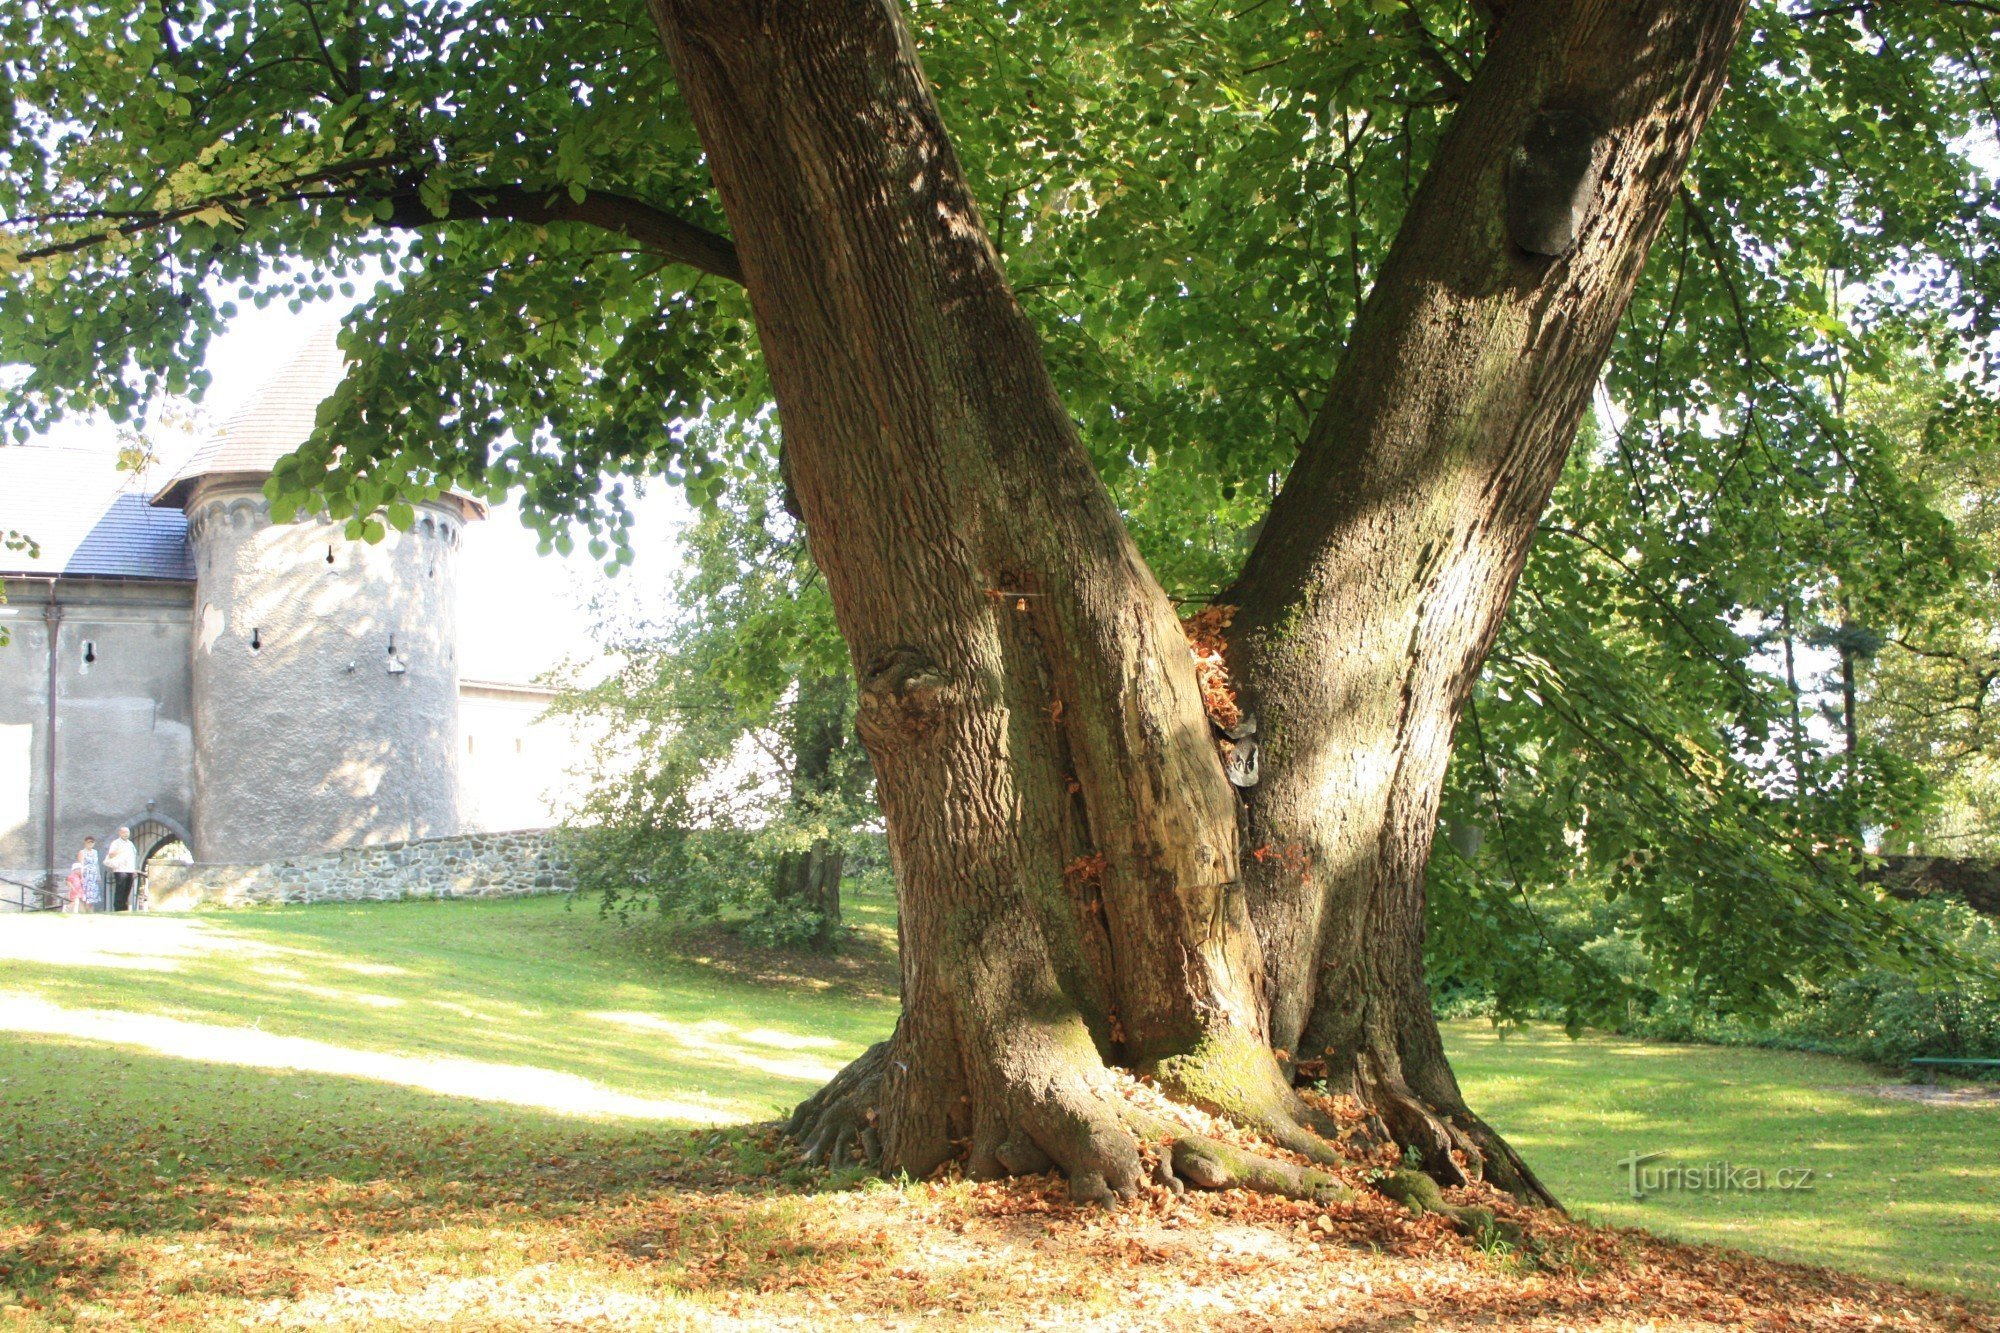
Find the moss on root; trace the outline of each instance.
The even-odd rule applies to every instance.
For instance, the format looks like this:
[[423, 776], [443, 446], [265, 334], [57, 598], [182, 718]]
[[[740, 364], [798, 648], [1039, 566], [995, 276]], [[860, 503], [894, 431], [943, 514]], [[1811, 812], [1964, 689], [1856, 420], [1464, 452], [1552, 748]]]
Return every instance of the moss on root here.
[[1415, 1215], [1436, 1214], [1449, 1219], [1456, 1228], [1482, 1245], [1498, 1240], [1517, 1245], [1522, 1241], [1522, 1233], [1514, 1224], [1498, 1217], [1491, 1209], [1479, 1206], [1457, 1206], [1446, 1200], [1438, 1183], [1420, 1170], [1402, 1168], [1387, 1173], [1372, 1183], [1379, 1192], [1401, 1203]]
[[1343, 1182], [1323, 1171], [1242, 1149], [1214, 1139], [1189, 1137], [1176, 1141], [1172, 1149], [1173, 1174], [1191, 1184], [1203, 1189], [1245, 1188], [1286, 1197], [1325, 1203], [1350, 1199], [1353, 1193]]
[[1154, 1071], [1161, 1083], [1189, 1101], [1219, 1114], [1243, 1114], [1268, 1104], [1271, 1112], [1281, 1109], [1274, 1093], [1275, 1058], [1268, 1048], [1234, 1028], [1224, 1028], [1205, 1037], [1193, 1050], [1158, 1062]]
[[1232, 1120], [1284, 1147], [1323, 1165], [1336, 1165], [1341, 1159], [1332, 1141], [1338, 1137], [1339, 1128], [1297, 1096], [1272, 1049], [1239, 1030], [1225, 1028], [1208, 1036], [1191, 1051], [1159, 1061], [1152, 1070], [1164, 1089], [1187, 1103]]

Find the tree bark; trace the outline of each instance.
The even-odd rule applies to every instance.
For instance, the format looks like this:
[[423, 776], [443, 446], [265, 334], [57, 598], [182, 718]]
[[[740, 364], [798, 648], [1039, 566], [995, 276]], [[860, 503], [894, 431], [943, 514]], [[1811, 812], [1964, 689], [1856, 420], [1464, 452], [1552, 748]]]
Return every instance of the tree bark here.
[[1258, 958], [1236, 863], [1236, 805], [1210, 740], [1186, 645], [1172, 607], [1138, 555], [1054, 391], [1035, 337], [1005, 281], [895, 7], [885, 0], [832, 0], [777, 6], [656, 0], [655, 9], [732, 226], [784, 424], [789, 474], [860, 685], [859, 728], [873, 761], [899, 888], [904, 1011], [893, 1039], [807, 1117], [821, 1138], [868, 1131], [886, 1169], [921, 1175], [964, 1151], [981, 1175], [1062, 1166], [1083, 1198], [1131, 1192], [1144, 1170], [1138, 1133], [1106, 1066], [1175, 1067], [1191, 1078], [1240, 1059], [1265, 1097], [1290, 1097], [1264, 1039]]
[[1366, 301], [1326, 402], [1233, 591], [1232, 673], [1264, 739], [1263, 779], [1246, 804], [1248, 893], [1264, 949], [1273, 1041], [1367, 1103], [1390, 1133], [1446, 1182], [1488, 1172], [1517, 1193], [1546, 1196], [1512, 1152], [1467, 1109], [1444, 1055], [1423, 971], [1424, 884], [1452, 733], [1499, 625], [1613, 336], [1697, 136], [1723, 85], [1742, 0], [1548, 1], [1510, 5]]
[[788, 473], [852, 657], [899, 889], [904, 1005], [896, 1033], [799, 1110], [793, 1126], [822, 1157], [856, 1145], [887, 1169], [921, 1175], [960, 1154], [977, 1175], [1061, 1167], [1084, 1199], [1128, 1193], [1149, 1169], [1163, 1178], [1311, 1191], [1318, 1181], [1240, 1159], [1129, 1105], [1108, 1070], [1150, 1071], [1181, 1098], [1235, 1117], [1322, 1162], [1334, 1157], [1283, 1062], [1311, 1046], [1446, 1180], [1477, 1173], [1484, 1157], [1439, 1046], [1422, 974], [1422, 881], [1449, 737], [1655, 227], [1718, 86], [1741, 1], [1513, 4], [1361, 318], [1334, 391], [1233, 599], [1242, 609], [1232, 660], [1262, 727], [1266, 778], [1245, 804], [1225, 779], [1180, 626], [1090, 464], [999, 266], [892, 0], [651, 0], [726, 208], [784, 424]]

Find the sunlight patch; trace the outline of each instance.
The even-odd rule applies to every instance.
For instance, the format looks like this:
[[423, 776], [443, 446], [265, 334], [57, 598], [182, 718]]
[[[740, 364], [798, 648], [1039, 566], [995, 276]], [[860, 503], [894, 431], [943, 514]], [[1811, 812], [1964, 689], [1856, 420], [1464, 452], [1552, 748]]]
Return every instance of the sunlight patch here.
[[824, 1036], [799, 1034], [766, 1028], [757, 1028], [740, 1032], [739, 1037], [743, 1041], [790, 1050], [803, 1049], [830, 1049], [839, 1047], [839, 1043], [836, 1039]]
[[490, 1015], [456, 1002], [434, 999], [427, 999], [426, 1003], [463, 1018], [485, 1022], [494, 1022], [499, 1021]]
[[177, 971], [182, 962], [214, 954], [266, 956], [285, 951], [197, 920], [136, 914], [118, 917], [50, 917], [13, 921], [0, 938], [0, 961], [161, 972]]
[[450, 1058], [417, 1057], [348, 1048], [312, 1039], [277, 1035], [258, 1030], [113, 1010], [72, 1010], [20, 992], [0, 992], [0, 1031], [100, 1041], [213, 1064], [337, 1075], [379, 1081], [441, 1094], [581, 1116], [612, 1116], [708, 1125], [739, 1122], [744, 1116], [718, 1106], [624, 1094], [577, 1075], [538, 1068]]
[[623, 1292], [592, 1285], [579, 1288], [576, 1274], [564, 1274], [560, 1281], [532, 1267], [514, 1275], [432, 1279], [412, 1288], [337, 1284], [331, 1293], [300, 1300], [270, 1301], [257, 1310], [259, 1321], [299, 1327], [362, 1320], [387, 1326], [438, 1325], [463, 1320], [517, 1322], [530, 1326], [561, 1324], [574, 1327], [614, 1324], [630, 1327], [682, 1326], [698, 1308], [676, 1293]]
[[400, 976], [409, 974], [408, 969], [399, 965], [382, 963], [349, 962], [343, 961], [335, 964], [341, 969], [365, 976]]
[[826, 1038], [796, 1036], [765, 1028], [742, 1030], [719, 1020], [681, 1022], [639, 1012], [595, 1012], [585, 1016], [639, 1030], [667, 1035], [685, 1049], [779, 1077], [822, 1083], [838, 1074], [840, 1066], [806, 1056], [777, 1058], [745, 1049], [743, 1043], [782, 1047], [815, 1045], [834, 1046], [838, 1043]]
[[271, 990], [295, 993], [345, 1004], [350, 1003], [381, 1009], [400, 1007], [406, 1002], [399, 998], [368, 993], [348, 991], [304, 981], [276, 981], [270, 986]]

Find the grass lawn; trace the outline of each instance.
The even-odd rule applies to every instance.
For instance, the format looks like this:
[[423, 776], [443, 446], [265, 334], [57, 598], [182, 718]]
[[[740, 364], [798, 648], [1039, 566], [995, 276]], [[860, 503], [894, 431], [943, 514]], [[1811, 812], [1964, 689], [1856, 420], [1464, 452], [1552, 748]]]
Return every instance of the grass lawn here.
[[[700, 962], [681, 957], [659, 929], [621, 930], [586, 903], [544, 897], [468, 903], [414, 902], [117, 918], [34, 917], [7, 922], [0, 951], [0, 1029], [117, 1042], [229, 1064], [271, 1065], [354, 1076], [561, 1112], [612, 1111], [639, 1118], [702, 1126], [768, 1119], [805, 1097], [892, 1025], [896, 1006], [874, 975], [836, 976], [817, 986], [759, 984], [729, 958]], [[218, 1038], [217, 1025], [252, 1031]]]
[[[0, 930], [0, 1327], [140, 1322], [196, 1327], [274, 1324], [709, 1327], [867, 1311], [870, 1323], [916, 1325], [947, 1311], [974, 1327], [1099, 1320], [1122, 1327], [1238, 1327], [1246, 1310], [1323, 1311], [1343, 1327], [1403, 1326], [1416, 1317], [1521, 1320], [1542, 1309], [1554, 1326], [1633, 1327], [1632, 1284], [1684, 1269], [1691, 1290], [1762, 1290], [1776, 1309], [1895, 1310], [1903, 1296], [1612, 1237], [1570, 1272], [1531, 1272], [1379, 1201], [1331, 1207], [1162, 1196], [1106, 1220], [1071, 1213], [1036, 1190], [950, 1184], [826, 1193], [845, 1184], [796, 1168], [782, 1144], [728, 1127], [785, 1110], [894, 1023], [890, 904], [865, 898], [850, 907], [861, 938], [845, 961], [780, 967], [717, 936], [684, 937], [603, 920], [590, 905], [547, 899], [253, 910], [182, 917], [7, 919]], [[1786, 1055], [1493, 1034], [1467, 1024], [1449, 1034], [1470, 1094], [1587, 1216], [1988, 1296], [2000, 1294], [1995, 1111], [1935, 1110], [1835, 1090], [1870, 1078], [1855, 1065]], [[1813, 1194], [1621, 1199], [1617, 1159], [1632, 1149], [1824, 1172]], [[1908, 1327], [1970, 1326], [1918, 1310]], [[1753, 1309], [1711, 1327], [1759, 1323]]]
[[[1990, 1298], [2000, 1295], [2000, 1106], [1930, 1106], [1862, 1091], [1888, 1079], [1853, 1061], [1802, 1053], [1650, 1043], [1598, 1036], [1572, 1041], [1553, 1028], [1501, 1034], [1483, 1023], [1454, 1023], [1447, 1028], [1447, 1044], [1469, 1100], [1512, 1140], [1566, 1206], [1588, 1219]], [[1725, 1162], [1763, 1169], [1810, 1168], [1812, 1190], [1663, 1191], [1634, 1200], [1620, 1159], [1653, 1151], [1668, 1154], [1647, 1167]]]

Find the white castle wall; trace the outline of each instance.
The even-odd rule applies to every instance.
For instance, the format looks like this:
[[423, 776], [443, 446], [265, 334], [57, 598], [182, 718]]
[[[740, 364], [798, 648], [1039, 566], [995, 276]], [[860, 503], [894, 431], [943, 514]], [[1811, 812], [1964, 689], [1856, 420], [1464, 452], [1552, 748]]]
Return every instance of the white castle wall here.
[[[0, 647], [0, 877], [39, 885], [50, 870], [60, 876], [87, 834], [106, 846], [118, 826], [155, 816], [184, 826], [191, 813], [193, 774], [190, 685], [190, 593], [185, 583], [70, 577], [55, 583], [10, 579], [0, 621], [10, 641]], [[57, 640], [56, 866], [47, 866], [50, 632]], [[55, 623], [46, 618], [52, 596], [59, 611]]]
[[455, 501], [423, 505], [414, 527], [373, 545], [344, 538], [340, 525], [311, 520], [275, 526], [255, 482], [204, 482], [186, 505], [197, 569], [192, 648], [195, 855], [202, 863], [242, 863], [459, 832], [455, 554], [464, 518]]

